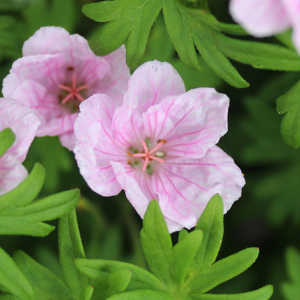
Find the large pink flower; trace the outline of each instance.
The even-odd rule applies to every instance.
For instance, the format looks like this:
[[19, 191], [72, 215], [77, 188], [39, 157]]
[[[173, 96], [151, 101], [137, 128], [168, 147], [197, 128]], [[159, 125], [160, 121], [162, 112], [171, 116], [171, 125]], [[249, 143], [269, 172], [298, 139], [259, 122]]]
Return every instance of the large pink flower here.
[[280, 33], [291, 27], [293, 28], [293, 41], [299, 53], [300, 53], [300, 0], [231, 0], [229, 8], [231, 15], [235, 21], [243, 26], [251, 34], [257, 37], [265, 37]]
[[42, 27], [23, 45], [23, 57], [14, 63], [9, 75], [4, 79], [2, 91], [5, 97], [11, 97], [22, 101], [33, 110], [41, 122], [41, 124], [36, 136], [43, 136], [48, 135], [52, 136], [59, 135], [63, 145], [72, 150], [75, 144], [74, 123], [78, 113], [78, 106], [82, 101], [95, 93], [105, 93], [120, 106], [130, 75], [125, 59], [125, 50], [123, 46], [109, 55], [104, 57], [96, 56], [90, 49], [86, 40], [77, 34], [71, 35], [61, 27]]
[[0, 132], [6, 128], [10, 128], [14, 133], [16, 137], [15, 141], [5, 154], [0, 159], [0, 195], [8, 192], [16, 187], [21, 182], [25, 179], [28, 174], [26, 170], [21, 163], [23, 162], [30, 146], [35, 136], [37, 130], [40, 123], [37, 117], [33, 115], [30, 109], [20, 101], [8, 98], [0, 98]]
[[176, 71], [170, 64], [155, 61], [146, 63], [136, 70], [129, 81], [127, 93], [125, 93], [123, 105], [116, 109], [114, 103], [107, 95], [99, 94], [94, 95], [80, 105], [80, 114], [75, 123], [75, 133], [78, 141], [74, 151], [81, 173], [92, 190], [104, 196], [116, 195], [124, 188], [127, 197], [142, 218], [150, 201], [154, 198], [158, 200], [171, 233], [184, 227], [189, 228], [194, 226], [209, 200], [214, 194], [219, 193], [223, 198], [226, 212], [241, 195], [241, 189], [245, 182], [241, 172], [232, 159], [215, 145], [219, 139], [227, 130], [227, 115], [229, 100], [226, 95], [220, 94], [211, 88], [200, 88], [185, 92], [184, 83]]

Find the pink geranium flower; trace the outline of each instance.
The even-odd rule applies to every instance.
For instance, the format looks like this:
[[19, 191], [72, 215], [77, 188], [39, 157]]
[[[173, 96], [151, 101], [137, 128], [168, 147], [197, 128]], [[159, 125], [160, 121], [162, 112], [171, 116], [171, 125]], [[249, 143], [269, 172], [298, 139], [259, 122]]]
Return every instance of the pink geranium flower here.
[[293, 42], [298, 52], [300, 53], [300, 0], [231, 0], [229, 8], [231, 15], [236, 22], [240, 24], [251, 34], [257, 37], [265, 37], [280, 33], [291, 27], [293, 28]]
[[77, 34], [71, 35], [61, 27], [42, 27], [23, 45], [23, 58], [17, 60], [13, 65], [9, 75], [4, 79], [2, 91], [5, 97], [11, 97], [22, 101], [31, 108], [41, 122], [37, 136], [43, 136], [47, 135], [54, 136], [59, 135], [62, 144], [72, 150], [75, 144], [74, 127], [74, 122], [77, 116], [79, 104], [94, 93], [105, 93], [120, 106], [126, 88], [130, 73], [125, 60], [125, 50], [123, 46], [111, 54], [104, 57], [96, 56], [90, 49], [86, 40]]
[[15, 141], [5, 154], [0, 159], [0, 195], [8, 192], [14, 188], [27, 177], [28, 173], [21, 163], [23, 162], [30, 146], [34, 138], [40, 122], [36, 116], [32, 114], [31, 110], [20, 101], [8, 98], [0, 98], [0, 132], [6, 128], [10, 128], [14, 133], [16, 137]]
[[124, 188], [127, 197], [142, 218], [150, 201], [154, 198], [158, 200], [171, 233], [184, 227], [189, 228], [194, 226], [209, 200], [214, 194], [219, 193], [223, 198], [226, 212], [241, 195], [241, 189], [245, 182], [241, 172], [232, 159], [215, 145], [219, 139], [227, 130], [227, 113], [229, 102], [227, 95], [220, 94], [211, 88], [199, 88], [186, 92], [182, 79], [170, 64], [156, 61], [146, 63], [136, 70], [129, 81], [128, 89], [124, 97], [124, 104], [118, 109], [107, 95], [99, 94], [94, 95], [80, 105], [80, 114], [75, 123], [75, 133], [78, 141], [74, 151], [81, 173], [92, 190], [104, 196], [116, 195]]

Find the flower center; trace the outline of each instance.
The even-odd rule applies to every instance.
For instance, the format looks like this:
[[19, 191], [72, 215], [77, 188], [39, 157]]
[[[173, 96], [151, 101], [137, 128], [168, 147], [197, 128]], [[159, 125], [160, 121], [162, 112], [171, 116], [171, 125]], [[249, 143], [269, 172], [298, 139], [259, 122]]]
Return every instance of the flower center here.
[[62, 104], [64, 104], [68, 102], [69, 100], [74, 99], [76, 100], [77, 99], [81, 102], [85, 100], [81, 95], [79, 92], [90, 87], [89, 85], [84, 85], [77, 87], [76, 80], [76, 76], [77, 75], [73, 74], [72, 79], [72, 85], [71, 87], [69, 86], [59, 84], [58, 86], [59, 88], [68, 92], [69, 92], [67, 96], [62, 100]]
[[[147, 146], [144, 140], [142, 138], [141, 141], [144, 148], [144, 153], [137, 153], [132, 155], [132, 157], [139, 157], [144, 159], [143, 171], [145, 171], [147, 167], [149, 161], [155, 160], [160, 162], [164, 164], [164, 160], [156, 156], [163, 156], [165, 154], [162, 152], [155, 152], [164, 144], [162, 143], [158, 143], [154, 148], [149, 151]], [[162, 153], [163, 155], [161, 155]]]

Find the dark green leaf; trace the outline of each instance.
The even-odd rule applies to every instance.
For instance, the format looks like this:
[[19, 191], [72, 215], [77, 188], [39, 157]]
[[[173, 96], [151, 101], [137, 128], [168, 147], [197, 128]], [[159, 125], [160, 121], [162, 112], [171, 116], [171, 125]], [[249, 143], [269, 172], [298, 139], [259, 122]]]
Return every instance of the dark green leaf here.
[[42, 266], [36, 262], [31, 258], [23, 252], [17, 251], [14, 256], [14, 259], [16, 263], [31, 284], [33, 288], [35, 293], [36, 299], [47, 300], [74, 300], [76, 299], [72, 294], [68, 288], [63, 281], [62, 281], [47, 269]]
[[0, 157], [8, 150], [15, 140], [15, 135], [11, 129], [10, 128], [6, 128], [0, 132]]
[[191, 295], [190, 298], [192, 300], [268, 300], [272, 295], [273, 291], [273, 287], [271, 286], [266, 286], [258, 290], [246, 293], [231, 295], [215, 295], [211, 294], [197, 295]]
[[138, 290], [140, 291], [135, 291], [127, 292], [112, 296], [107, 300], [174, 300], [174, 296], [173, 295], [169, 293], [156, 291], [150, 290]]
[[170, 271], [171, 277], [173, 281], [175, 286], [180, 287], [183, 283], [186, 277], [188, 271], [196, 253], [200, 245], [202, 238], [202, 232], [199, 230], [195, 230], [189, 234], [178, 242], [174, 247], [172, 253], [172, 261]]
[[143, 228], [141, 231], [141, 241], [144, 253], [149, 267], [155, 276], [161, 280], [165, 283], [171, 283], [170, 273], [170, 269], [172, 246], [172, 241], [158, 203], [156, 200], [150, 202], [143, 221]]
[[231, 38], [217, 32], [214, 36], [214, 41], [217, 48], [228, 57], [239, 62], [252, 65], [256, 68], [275, 70], [288, 71], [300, 71], [300, 58], [298, 54], [294, 51], [280, 46], [271, 44], [239, 40]]
[[83, 289], [88, 285], [88, 279], [85, 275], [78, 271], [73, 261], [77, 258], [85, 258], [85, 255], [81, 239], [77, 222], [76, 213], [75, 209], [72, 209], [69, 213], [60, 218], [59, 225], [58, 240], [59, 238], [59, 247], [60, 261], [66, 282], [70, 289], [72, 291], [76, 298], [79, 298]]
[[80, 271], [85, 274], [90, 278], [99, 280], [105, 278], [109, 274], [122, 270], [127, 270], [132, 272], [131, 280], [126, 290], [149, 289], [164, 290], [164, 285], [153, 275], [149, 272], [137, 266], [130, 264], [121, 262], [96, 259], [76, 259], [75, 264]]
[[94, 291], [93, 293], [92, 300], [105, 300], [114, 295], [122, 292], [125, 290], [129, 283], [131, 278], [131, 271], [127, 270], [121, 270], [117, 271], [107, 275], [104, 279], [101, 279], [97, 281], [94, 287]]
[[[35, 298], [34, 292], [30, 283], [22, 273], [15, 263], [9, 255], [5, 253], [5, 251], [0, 248], [0, 285], [4, 287], [6, 292], [9, 292], [17, 296], [21, 299], [26, 300], [34, 300]], [[7, 296], [8, 300], [11, 297], [13, 300], [13, 296]]]
[[282, 121], [281, 126], [281, 133], [285, 142], [294, 148], [298, 148], [300, 145], [300, 103], [299, 99], [300, 85], [300, 81], [294, 85], [288, 92], [277, 99], [277, 112], [280, 114], [285, 114]]
[[138, 65], [145, 51], [146, 46], [150, 30], [161, 9], [161, 0], [116, 0], [114, 1], [105, 1], [97, 3], [85, 5], [83, 8], [83, 13], [98, 22], [109, 22], [101, 27], [99, 31], [95, 35], [90, 42], [91, 47], [97, 54], [104, 55], [108, 54], [120, 47], [124, 42], [126, 46], [126, 59], [127, 63], [131, 68], [135, 69]]

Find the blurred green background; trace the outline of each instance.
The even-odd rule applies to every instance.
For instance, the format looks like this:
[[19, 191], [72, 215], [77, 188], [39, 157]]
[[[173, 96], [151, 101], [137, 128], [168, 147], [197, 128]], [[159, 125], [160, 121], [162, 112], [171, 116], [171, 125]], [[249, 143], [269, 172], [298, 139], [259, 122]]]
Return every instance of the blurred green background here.
[[[231, 101], [229, 116], [229, 132], [221, 139], [219, 146], [232, 157], [245, 174], [246, 184], [242, 196], [225, 216], [225, 235], [219, 259], [248, 247], [260, 247], [260, 255], [256, 263], [242, 275], [216, 288], [213, 293], [235, 293], [249, 291], [267, 284], [273, 284], [275, 288], [272, 300], [293, 299], [300, 299], [300, 273], [298, 279], [298, 290], [291, 297], [283, 285], [292, 275], [291, 266], [298, 265], [300, 271], [300, 259], [295, 251], [291, 250], [287, 254], [288, 267], [285, 262], [285, 254], [288, 247], [300, 248], [300, 152], [285, 144], [280, 134], [281, 116], [277, 115], [275, 107], [277, 97], [289, 90], [300, 77], [299, 73], [278, 72], [258, 70], [251, 67], [233, 62], [243, 77], [251, 84], [248, 89], [236, 89], [229, 86], [220, 79], [208, 68], [199, 56], [199, 61], [205, 70], [201, 72], [189, 68], [180, 61], [166, 32], [162, 15], [154, 25], [143, 61], [155, 59], [171, 63], [184, 79], [187, 90], [198, 87], [214, 87], [219, 92], [227, 94]], [[139, 231], [142, 225], [141, 220], [126, 199], [123, 193], [115, 197], [105, 198], [93, 193], [88, 187], [79, 172], [73, 153], [61, 146], [57, 138], [35, 138], [24, 164], [30, 172], [35, 162], [40, 162], [45, 168], [47, 173], [45, 185], [39, 197], [78, 187], [82, 192], [82, 199], [77, 208], [79, 226], [88, 258], [110, 259], [130, 262], [146, 267], [139, 240]], [[78, 33], [88, 39], [99, 25], [85, 17], [81, 12], [81, 6], [94, 1], [79, 0], [0, 0], [0, 75], [1, 81], [7, 75], [14, 60], [20, 57], [23, 42], [42, 26], [60, 26], [65, 28], [71, 33]], [[38, 238], [19, 236], [0, 236], [0, 245], [10, 254], [19, 248], [62, 277], [58, 261], [57, 230], [44, 238]], [[232, 22], [228, 14], [228, 0], [210, 0], [209, 4], [214, 15], [222, 22]], [[172, 237], [177, 240], [176, 232]]]

